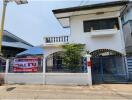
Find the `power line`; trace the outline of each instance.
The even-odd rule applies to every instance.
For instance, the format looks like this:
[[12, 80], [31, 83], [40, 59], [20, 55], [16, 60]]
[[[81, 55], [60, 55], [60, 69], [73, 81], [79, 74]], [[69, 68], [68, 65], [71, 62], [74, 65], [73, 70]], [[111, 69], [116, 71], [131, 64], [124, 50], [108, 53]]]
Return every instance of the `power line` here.
[[82, 0], [79, 5], [80, 6], [87, 5], [88, 2], [89, 4], [89, 0]]
[[86, 0], [82, 0], [78, 6], [82, 6], [82, 5], [85, 1]]
[[[84, 1], [86, 0], [81, 0], [81, 1], [78, 6], [77, 4], [77, 8], [79, 6], [83, 6], [85, 4], [89, 2], [89, 0]], [[71, 15], [73, 15], [75, 11], [73, 11]], [[83, 3], [84, 3], [84, 4], [83, 5]]]
[[85, 3], [85, 5], [89, 3], [89, 0], [87, 0]]

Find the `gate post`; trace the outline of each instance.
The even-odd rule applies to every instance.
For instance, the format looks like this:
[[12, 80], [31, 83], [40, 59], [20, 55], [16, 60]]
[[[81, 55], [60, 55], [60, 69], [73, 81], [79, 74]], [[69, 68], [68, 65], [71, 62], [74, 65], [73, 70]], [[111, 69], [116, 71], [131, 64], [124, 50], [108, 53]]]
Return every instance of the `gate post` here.
[[43, 84], [46, 84], [46, 57], [44, 55], [43, 60]]
[[5, 83], [8, 83], [8, 79], [7, 81], [8, 78], [8, 74], [9, 66], [9, 59], [6, 59], [6, 63], [5, 74], [4, 79]]
[[87, 69], [88, 81], [89, 85], [92, 86], [92, 78], [91, 67], [92, 67], [91, 64], [92, 66], [91, 62], [92, 64], [91, 59], [91, 55], [87, 54], [85, 56], [87, 59]]
[[6, 66], [5, 73], [8, 73], [9, 67], [9, 59], [6, 59]]

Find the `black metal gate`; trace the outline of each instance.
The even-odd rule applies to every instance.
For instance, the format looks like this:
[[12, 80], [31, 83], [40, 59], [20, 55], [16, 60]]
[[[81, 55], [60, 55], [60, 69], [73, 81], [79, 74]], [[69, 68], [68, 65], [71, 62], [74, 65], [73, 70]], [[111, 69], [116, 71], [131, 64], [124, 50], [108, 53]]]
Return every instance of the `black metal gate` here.
[[125, 63], [125, 57], [121, 56], [100, 56], [96, 57], [92, 57], [93, 66], [92, 69], [92, 73], [93, 83], [97, 84], [100, 83], [116, 83], [127, 82], [127, 73]]

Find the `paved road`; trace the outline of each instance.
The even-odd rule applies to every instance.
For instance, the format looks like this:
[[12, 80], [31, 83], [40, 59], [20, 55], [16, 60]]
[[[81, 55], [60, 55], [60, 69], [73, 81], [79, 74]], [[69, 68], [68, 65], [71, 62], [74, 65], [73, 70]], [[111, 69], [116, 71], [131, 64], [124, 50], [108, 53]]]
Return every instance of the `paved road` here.
[[132, 84], [104, 84], [100, 85], [94, 85], [93, 87], [85, 86], [62, 86], [44, 85], [10, 85], [0, 86], [0, 100], [4, 99], [8, 100], [7, 99], [17, 100], [18, 99], [24, 100], [28, 99], [29, 100], [33, 99], [34, 100], [41, 99], [45, 100], [50, 99], [57, 99], [55, 100], [62, 99], [60, 100], [64, 99], [79, 100], [85, 100], [83, 99], [90, 100], [107, 100], [105, 99], [114, 100], [112, 99], [121, 100], [132, 100]]

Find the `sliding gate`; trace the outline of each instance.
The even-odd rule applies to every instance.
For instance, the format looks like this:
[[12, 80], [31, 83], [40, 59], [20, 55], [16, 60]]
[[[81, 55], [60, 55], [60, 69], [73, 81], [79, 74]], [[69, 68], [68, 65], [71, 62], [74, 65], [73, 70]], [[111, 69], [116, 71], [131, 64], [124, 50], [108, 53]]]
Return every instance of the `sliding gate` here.
[[100, 83], [117, 83], [126, 82], [127, 80], [127, 76], [125, 64], [125, 57], [119, 56], [99, 56], [97, 57], [92, 57], [93, 66], [92, 69], [92, 73], [93, 83], [97, 84]]

